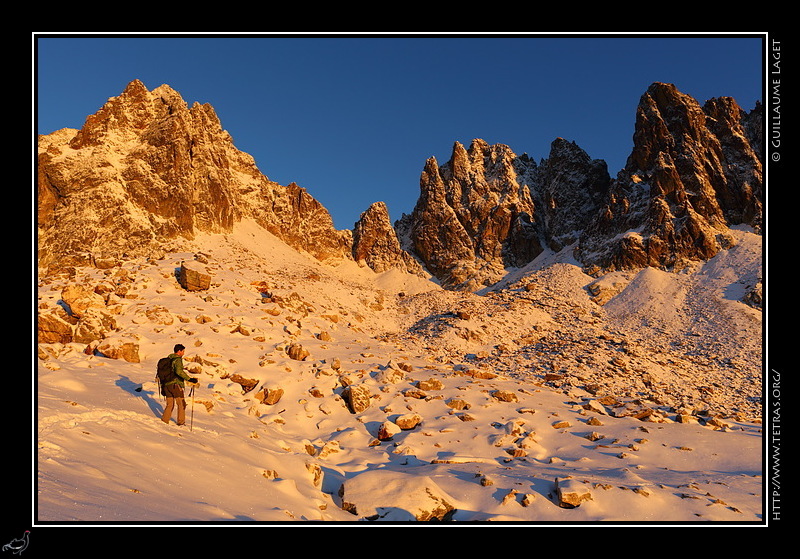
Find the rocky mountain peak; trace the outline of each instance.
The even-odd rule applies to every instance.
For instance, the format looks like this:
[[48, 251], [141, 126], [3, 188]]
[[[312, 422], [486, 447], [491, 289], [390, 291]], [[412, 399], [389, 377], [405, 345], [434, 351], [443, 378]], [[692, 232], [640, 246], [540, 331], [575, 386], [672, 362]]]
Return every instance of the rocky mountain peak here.
[[409, 253], [402, 249], [394, 228], [390, 220], [387, 205], [383, 202], [375, 202], [361, 215], [353, 230], [353, 258], [358, 262], [378, 272], [382, 272], [393, 268], [397, 268], [418, 275], [423, 275], [422, 267]]
[[449, 161], [440, 167], [434, 157], [427, 160], [420, 179], [420, 197], [412, 213], [399, 221], [398, 228], [400, 236], [407, 239], [408, 247], [446, 287], [473, 290], [498, 280], [507, 266], [529, 261], [538, 249], [532, 225], [533, 205], [527, 181], [535, 163], [528, 158], [518, 158], [506, 144], [491, 145], [477, 138], [467, 150], [459, 141], [454, 144]]
[[191, 239], [197, 232], [226, 232], [239, 220], [252, 219], [289, 244], [322, 259], [350, 254], [350, 231], [336, 231], [327, 210], [298, 185], [281, 186], [262, 175], [251, 156], [237, 149], [211, 105], [195, 103], [190, 109], [178, 93], [165, 84], [149, 92], [139, 80], [132, 81], [119, 96], [110, 98], [99, 111], [89, 117], [79, 131], [62, 131], [40, 138], [38, 162], [38, 265], [45, 267], [118, 258], [124, 254], [147, 254], [157, 250], [167, 240]]
[[558, 251], [576, 242], [580, 234], [594, 217], [608, 193], [610, 178], [605, 161], [592, 158], [575, 143], [562, 138], [558, 138], [552, 142], [549, 157], [539, 166], [535, 181], [535, 195], [537, 203], [537, 215], [546, 244], [552, 251]]
[[733, 242], [728, 227], [744, 223], [759, 231], [762, 213], [761, 108], [747, 115], [732, 98], [714, 98], [702, 106], [693, 98], [679, 91], [673, 84], [653, 83], [642, 96], [637, 109], [632, 151], [624, 168], [612, 180], [605, 161], [593, 159], [575, 143], [559, 137], [552, 142], [549, 155], [537, 165], [526, 155], [516, 156], [508, 146], [475, 139], [467, 150], [456, 141], [449, 161], [440, 167], [434, 158], [427, 161], [420, 180], [420, 197], [413, 212], [401, 220], [397, 231], [408, 239], [407, 248], [448, 288], [473, 290], [493, 283], [511, 267], [525, 266], [546, 249], [556, 252], [572, 246], [576, 258], [592, 273], [651, 266], [663, 269], [677, 268], [692, 260], [706, 260]]
[[426, 160], [419, 180], [419, 197], [413, 211], [392, 226], [385, 203], [376, 203], [363, 213], [352, 230], [337, 231], [327, 210], [299, 184], [278, 185], [261, 173], [251, 156], [238, 150], [210, 105], [196, 103], [189, 107], [177, 92], [165, 84], [150, 91], [136, 79], [118, 96], [111, 98], [77, 130], [64, 129], [39, 138], [38, 179], [39, 266], [61, 266], [76, 262], [94, 262], [157, 251], [166, 243], [179, 243], [201, 232], [227, 232], [241, 220], [253, 220], [292, 247], [321, 259], [351, 258], [379, 272], [395, 267], [419, 275], [423, 268], [449, 289], [474, 291], [498, 282], [513, 268], [524, 267], [546, 250], [557, 252], [571, 248], [573, 257], [592, 273], [649, 266], [670, 270], [693, 260], [706, 260], [734, 241], [727, 228], [742, 223], [759, 230], [763, 214], [762, 169], [763, 108], [745, 113], [732, 98], [711, 99], [703, 106], [671, 84], [654, 83], [644, 93], [637, 108], [632, 151], [624, 167], [613, 180], [604, 161], [592, 158], [574, 142], [556, 137], [547, 156], [537, 164], [528, 154], [516, 155], [509, 146], [474, 139], [468, 147], [454, 141], [449, 160], [440, 165], [434, 156]]
[[706, 260], [733, 242], [727, 230], [730, 225], [746, 224], [760, 229], [762, 209], [762, 163], [744, 131], [744, 114], [732, 98], [712, 99], [703, 108], [690, 96], [680, 93], [673, 84], [654, 83], [643, 95], [638, 105], [632, 153], [610, 188], [603, 208], [582, 235], [578, 255], [584, 264], [595, 269], [610, 270], [650, 266], [666, 269], [679, 267], [692, 260]]

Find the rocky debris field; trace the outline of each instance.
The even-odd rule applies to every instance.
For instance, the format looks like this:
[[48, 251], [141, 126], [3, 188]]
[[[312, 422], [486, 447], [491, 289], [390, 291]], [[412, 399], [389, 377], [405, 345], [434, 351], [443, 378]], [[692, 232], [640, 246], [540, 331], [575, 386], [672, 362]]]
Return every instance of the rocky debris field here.
[[[711, 281], [707, 273], [718, 260], [674, 274], [645, 270], [619, 278], [593, 278], [559, 256], [515, 272], [504, 283], [479, 294], [445, 292], [421, 277], [390, 270], [380, 275], [349, 262], [320, 265], [254, 228], [198, 239], [192, 253], [166, 247], [162, 256], [121, 262], [106, 269], [76, 268], [40, 279], [37, 393], [39, 486], [38, 511], [44, 521], [295, 521], [350, 522], [428, 520], [472, 522], [695, 521], [759, 521], [761, 507], [760, 310], [718, 296], [736, 283], [744, 293], [753, 287], [748, 279]], [[170, 352], [174, 342], [187, 345], [186, 368], [201, 381], [192, 399], [192, 429], [160, 423], [162, 404], [153, 379], [156, 359]], [[749, 263], [756, 236], [740, 233], [739, 251], [720, 256]], [[183, 283], [187, 269], [207, 276]], [[186, 480], [170, 477], [183, 467], [192, 473]], [[159, 466], [166, 472], [153, 481], [150, 472]], [[164, 462], [138, 469], [160, 455]], [[175, 442], [180, 455], [165, 450]]]

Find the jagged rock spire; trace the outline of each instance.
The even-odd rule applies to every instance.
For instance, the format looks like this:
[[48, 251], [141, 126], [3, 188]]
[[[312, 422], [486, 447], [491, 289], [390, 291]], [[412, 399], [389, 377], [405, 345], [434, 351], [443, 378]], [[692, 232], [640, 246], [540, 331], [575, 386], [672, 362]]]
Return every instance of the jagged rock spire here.
[[526, 157], [521, 159], [503, 144], [491, 145], [480, 139], [475, 139], [467, 150], [458, 141], [454, 144], [450, 160], [440, 167], [435, 158], [428, 158], [420, 179], [420, 197], [411, 215], [403, 218], [399, 225], [399, 236], [408, 238], [409, 245], [431, 273], [442, 281], [446, 287], [473, 290], [497, 281], [507, 265], [518, 265], [528, 261], [541, 251], [533, 227], [533, 206], [527, 181], [535, 163]]
[[394, 228], [390, 220], [388, 209], [385, 203], [380, 201], [372, 204], [360, 217], [353, 230], [353, 257], [357, 262], [362, 263], [377, 272], [382, 272], [393, 268], [397, 268], [420, 276], [424, 275], [421, 266], [409, 253], [402, 249]]
[[744, 131], [744, 114], [732, 98], [711, 99], [703, 108], [691, 97], [680, 92], [673, 84], [653, 83], [643, 95], [638, 105], [633, 148], [626, 165], [612, 185], [603, 209], [581, 236], [579, 256], [585, 265], [601, 270], [633, 268], [648, 266], [669, 269], [682, 266], [689, 261], [708, 259], [733, 242], [727, 230], [730, 225], [745, 223], [759, 230], [762, 210], [762, 164]]

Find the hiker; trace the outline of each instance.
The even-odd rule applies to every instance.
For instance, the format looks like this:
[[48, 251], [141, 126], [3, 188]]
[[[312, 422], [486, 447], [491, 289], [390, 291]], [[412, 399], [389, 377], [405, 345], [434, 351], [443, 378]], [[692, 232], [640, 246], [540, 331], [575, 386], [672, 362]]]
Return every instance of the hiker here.
[[166, 357], [170, 360], [173, 374], [170, 379], [162, 383], [161, 388], [162, 395], [166, 397], [166, 403], [164, 411], [161, 418], [164, 423], [169, 423], [173, 409], [177, 404], [177, 425], [185, 425], [185, 413], [186, 405], [184, 393], [184, 381], [196, 384], [199, 380], [188, 376], [184, 370], [182, 358], [185, 352], [185, 347], [180, 344], [175, 344], [173, 353]]

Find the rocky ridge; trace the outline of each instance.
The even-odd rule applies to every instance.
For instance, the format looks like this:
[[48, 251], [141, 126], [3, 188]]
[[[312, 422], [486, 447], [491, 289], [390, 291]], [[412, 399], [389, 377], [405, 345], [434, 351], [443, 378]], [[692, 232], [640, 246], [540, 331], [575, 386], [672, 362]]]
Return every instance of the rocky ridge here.
[[38, 178], [38, 263], [43, 268], [86, 262], [102, 266], [124, 255], [150, 255], [201, 232], [224, 232], [243, 219], [252, 219], [290, 245], [319, 259], [353, 259], [379, 272], [389, 267], [431, 275], [448, 289], [476, 291], [501, 281], [509, 270], [522, 268], [544, 252], [568, 248], [591, 275], [650, 266], [675, 271], [691, 262], [707, 260], [734, 241], [727, 228], [745, 223], [759, 233], [763, 211], [760, 105], [747, 114], [730, 98], [712, 99], [702, 106], [670, 84], [654, 83], [643, 96], [638, 106], [633, 149], [625, 168], [612, 180], [603, 160], [594, 160], [575, 143], [559, 138], [553, 141], [549, 157], [537, 163], [526, 154], [517, 155], [507, 146], [475, 139], [468, 149], [456, 141], [449, 161], [441, 165], [433, 157], [426, 162], [420, 178], [420, 196], [414, 210], [391, 226], [386, 207], [380, 201], [364, 212], [352, 230], [336, 230], [326, 209], [299, 185], [279, 186], [261, 173], [250, 155], [237, 150], [210, 105], [194, 104], [191, 108], [166, 84], [150, 92], [136, 79], [117, 97], [112, 98], [78, 130], [62, 130], [39, 138]]
[[760, 232], [763, 212], [762, 165], [759, 137], [747, 123], [758, 122], [763, 110], [758, 106], [748, 118], [731, 98], [713, 99], [702, 108], [693, 98], [679, 92], [673, 85], [656, 83], [642, 97], [637, 112], [633, 150], [626, 165], [611, 185], [602, 210], [582, 233], [576, 256], [584, 265], [605, 271], [649, 267], [678, 271], [690, 262], [707, 260], [735, 241], [728, 231], [730, 226], [747, 225]]
[[236, 148], [210, 105], [196, 103], [189, 108], [178, 93], [165, 84], [149, 92], [141, 82], [134, 79], [118, 97], [111, 98], [97, 113], [89, 116], [81, 130], [64, 129], [40, 138], [37, 171], [38, 265], [46, 269], [90, 262], [101, 266], [127, 255], [155, 255], [169, 242], [179, 244], [201, 232], [229, 232], [234, 224], [248, 217], [289, 244], [320, 259], [349, 257], [352, 242], [351, 231], [336, 231], [328, 211], [304, 189], [293, 183], [282, 187], [261, 173], [252, 157]]
[[760, 105], [747, 115], [731, 98], [712, 99], [702, 106], [670, 84], [654, 83], [641, 98], [637, 112], [633, 148], [625, 167], [612, 179], [603, 160], [593, 160], [578, 146], [559, 137], [552, 143], [550, 155], [537, 165], [527, 154], [518, 156], [505, 145], [490, 146], [476, 139], [467, 151], [457, 142], [449, 161], [439, 167], [434, 158], [427, 162], [420, 181], [420, 198], [412, 213], [397, 222], [398, 236], [406, 241], [404, 247], [448, 288], [474, 291], [499, 282], [509, 269], [522, 267], [547, 250], [559, 251], [569, 246], [578, 262], [592, 275], [650, 267], [677, 271], [693, 262], [707, 260], [735, 241], [728, 231], [730, 226], [747, 225], [759, 233], [763, 216], [762, 156], [760, 140], [763, 111]]

